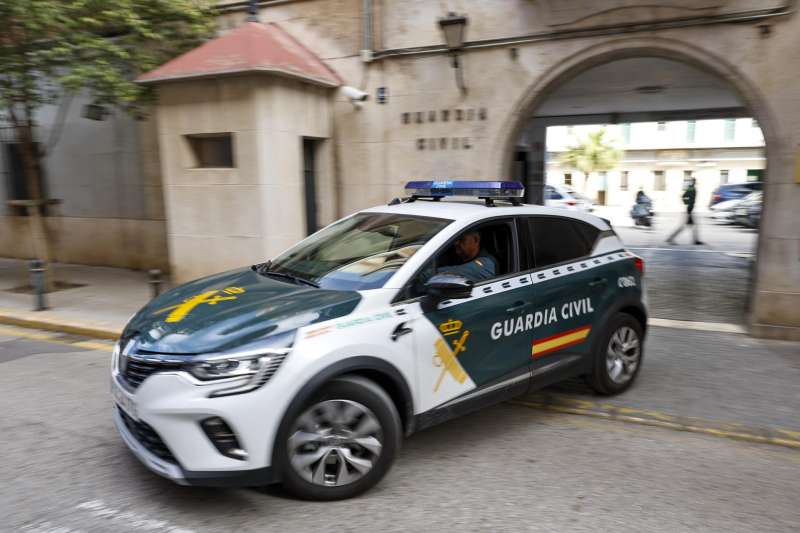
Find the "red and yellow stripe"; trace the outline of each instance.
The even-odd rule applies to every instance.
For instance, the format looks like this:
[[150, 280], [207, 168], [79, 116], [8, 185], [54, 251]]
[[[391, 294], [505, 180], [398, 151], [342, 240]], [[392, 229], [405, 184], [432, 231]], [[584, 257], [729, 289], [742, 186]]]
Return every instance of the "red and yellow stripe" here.
[[592, 327], [587, 325], [548, 337], [534, 340], [532, 346], [532, 357], [535, 359], [543, 356], [557, 350], [582, 343], [588, 336]]

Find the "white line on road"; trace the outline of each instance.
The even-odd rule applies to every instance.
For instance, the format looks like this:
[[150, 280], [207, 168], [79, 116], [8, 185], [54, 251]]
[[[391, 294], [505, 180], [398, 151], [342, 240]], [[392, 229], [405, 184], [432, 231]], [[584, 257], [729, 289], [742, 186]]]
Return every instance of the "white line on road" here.
[[645, 250], [662, 251], [685, 252], [711, 253], [734, 254], [743, 254], [752, 255], [752, 252], [744, 251], [715, 250], [711, 249], [695, 249], [675, 248], [653, 247], [636, 247], [628, 246], [628, 250]]
[[737, 324], [708, 322], [690, 321], [677, 320], [658, 318], [648, 318], [648, 324], [652, 326], [680, 329], [686, 329], [691, 330], [746, 334], [747, 330], [742, 326]]
[[123, 511], [106, 506], [102, 500], [91, 500], [77, 505], [75, 509], [86, 510], [97, 518], [102, 518], [123, 521], [126, 526], [143, 531], [150, 531], [170, 533], [194, 533], [192, 530], [186, 529], [173, 525], [166, 521], [162, 520], [155, 520], [134, 512]]

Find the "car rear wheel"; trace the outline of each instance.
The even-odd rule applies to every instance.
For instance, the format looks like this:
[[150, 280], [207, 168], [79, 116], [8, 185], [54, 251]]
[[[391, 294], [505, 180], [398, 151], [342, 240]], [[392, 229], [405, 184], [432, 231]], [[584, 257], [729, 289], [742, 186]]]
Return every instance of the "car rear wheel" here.
[[334, 500], [352, 497], [371, 488], [387, 473], [399, 448], [402, 431], [399, 415], [389, 395], [375, 383], [359, 376], [343, 376], [328, 383], [301, 409], [294, 415], [280, 439], [279, 457], [284, 487], [300, 498], [315, 500]]
[[610, 321], [606, 330], [596, 346], [594, 357], [592, 373], [589, 377], [589, 383], [596, 392], [606, 395], [618, 394], [632, 385], [641, 367], [643, 355], [643, 328], [637, 319], [625, 313], [618, 313]]

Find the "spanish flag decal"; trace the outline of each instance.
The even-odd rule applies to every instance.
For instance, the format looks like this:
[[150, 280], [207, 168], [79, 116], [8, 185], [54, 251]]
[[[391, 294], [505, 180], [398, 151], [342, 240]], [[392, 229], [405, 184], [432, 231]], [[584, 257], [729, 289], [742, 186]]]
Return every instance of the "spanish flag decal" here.
[[591, 330], [591, 326], [583, 326], [578, 328], [561, 333], [548, 337], [534, 340], [532, 346], [532, 355], [534, 359], [538, 358], [560, 349], [582, 343], [588, 336]]

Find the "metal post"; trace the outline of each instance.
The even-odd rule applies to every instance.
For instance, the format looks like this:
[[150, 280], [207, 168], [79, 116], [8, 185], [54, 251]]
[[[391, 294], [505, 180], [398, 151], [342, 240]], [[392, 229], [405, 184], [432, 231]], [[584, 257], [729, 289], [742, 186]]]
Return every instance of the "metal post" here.
[[152, 292], [152, 297], [155, 298], [160, 295], [161, 289], [162, 277], [162, 272], [158, 269], [152, 269], [148, 271], [149, 278], [148, 282], [151, 286]]
[[41, 260], [35, 259], [30, 261], [31, 282], [34, 296], [34, 311], [42, 311], [47, 309], [45, 298], [45, 274], [46, 270], [45, 263]]

